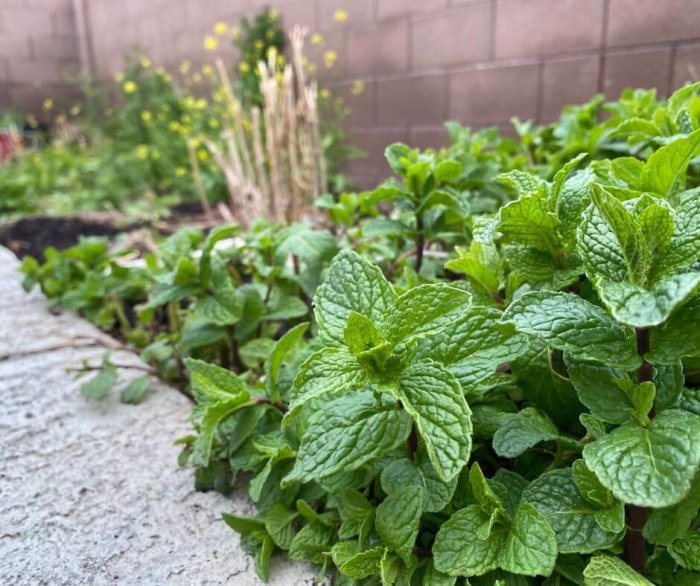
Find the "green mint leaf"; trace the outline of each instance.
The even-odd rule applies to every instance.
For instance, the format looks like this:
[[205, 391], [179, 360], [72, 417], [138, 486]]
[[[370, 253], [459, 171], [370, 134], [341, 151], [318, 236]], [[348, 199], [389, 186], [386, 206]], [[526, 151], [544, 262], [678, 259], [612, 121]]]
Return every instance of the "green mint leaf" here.
[[662, 325], [651, 330], [650, 339], [651, 350], [645, 357], [654, 364], [674, 364], [681, 358], [689, 356], [700, 356], [700, 329], [697, 325], [700, 318], [700, 297], [696, 297], [676, 312]]
[[493, 376], [498, 366], [520, 355], [528, 345], [527, 336], [516, 332], [512, 324], [501, 323], [502, 312], [494, 308], [472, 307], [462, 319], [449, 325], [440, 332], [426, 340], [419, 348], [417, 355], [418, 359], [432, 359], [445, 365], [456, 376], [465, 392], [472, 392], [475, 386]]
[[471, 450], [471, 438], [472, 434], [471, 413], [459, 383], [451, 373], [438, 363], [430, 361], [423, 361], [412, 365], [401, 374], [398, 383], [398, 395], [405, 409], [412, 417], [419, 433], [425, 444], [428, 455], [440, 478], [446, 482], [454, 478], [466, 464]]
[[667, 545], [679, 537], [688, 529], [698, 513], [700, 506], [700, 475], [696, 475], [689, 493], [684, 499], [672, 506], [659, 509], [652, 510], [643, 529], [643, 534], [646, 540], [652, 544]]
[[645, 190], [653, 192], [670, 199], [679, 191], [683, 189], [685, 182], [686, 171], [690, 162], [700, 151], [700, 131], [696, 131], [685, 137], [676, 139], [669, 144], [659, 149], [650, 156], [645, 165], [642, 175], [642, 180]]
[[345, 348], [331, 348], [322, 349], [309, 357], [300, 367], [293, 384], [289, 409], [283, 421], [283, 426], [289, 425], [308, 401], [327, 395], [338, 394], [360, 389], [366, 386], [368, 381], [356, 358]]
[[454, 586], [457, 579], [456, 577], [447, 575], [437, 570], [432, 559], [429, 560], [424, 569], [421, 582], [422, 586]]
[[611, 491], [602, 485], [596, 476], [587, 466], [584, 460], [580, 459], [575, 461], [572, 465], [572, 477], [579, 492], [587, 501], [597, 506], [604, 507], [609, 507], [615, 502]]
[[385, 340], [370, 319], [354, 311], [350, 315], [344, 333], [344, 340], [351, 353], [356, 356], [385, 344]]
[[380, 565], [386, 550], [382, 547], [375, 547], [358, 553], [357, 553], [342, 563], [339, 567], [341, 573], [352, 578], [361, 579], [380, 573]]
[[318, 287], [314, 300], [314, 307], [320, 335], [327, 344], [341, 345], [344, 341], [344, 331], [350, 314], [354, 311], [366, 317], [374, 323], [380, 323], [385, 313], [395, 303], [396, 295], [391, 285], [386, 279], [379, 268], [354, 252], [343, 251], [334, 258], [324, 282]]
[[651, 275], [650, 282], [655, 282], [654, 276], [661, 261], [672, 240], [676, 227], [673, 211], [664, 200], [657, 200], [647, 195], [640, 197], [635, 205], [636, 220], [641, 230], [645, 242], [649, 251], [651, 266]]
[[517, 574], [533, 576], [552, 574], [557, 555], [557, 545], [555, 535], [545, 518], [532, 506], [526, 504], [517, 506], [510, 528], [497, 526], [484, 538], [478, 537], [479, 529], [490, 521], [477, 505], [471, 505], [458, 511], [447, 521], [443, 524], [436, 535], [433, 550], [435, 568], [440, 572], [453, 576], [479, 576], [498, 568]]
[[265, 365], [265, 373], [266, 377], [265, 382], [270, 397], [278, 401], [280, 400], [279, 377], [280, 371], [287, 355], [300, 343], [308, 329], [310, 323], [303, 323], [295, 326], [285, 333], [275, 344]]
[[681, 501], [688, 493], [700, 461], [700, 417], [676, 410], [668, 410], [658, 414], [646, 428], [634, 422], [627, 423], [584, 447], [583, 455], [587, 465], [596, 475], [604, 486], [610, 489], [616, 497], [626, 503], [657, 508], [669, 506]]
[[101, 367], [97, 374], [91, 379], [81, 385], [80, 392], [86, 399], [97, 400], [101, 400], [105, 398], [109, 392], [117, 382], [118, 374], [117, 369], [111, 361], [108, 352], [104, 357]]
[[669, 544], [668, 551], [676, 562], [684, 568], [694, 571], [700, 571], [700, 532], [694, 531], [689, 531]]
[[514, 242], [537, 248], [548, 252], [553, 256], [557, 254], [560, 246], [557, 230], [557, 217], [549, 211], [546, 197], [537, 195], [525, 196], [504, 206], [499, 212], [499, 220], [495, 228], [503, 234], [508, 242]]
[[381, 478], [382, 486], [387, 494], [392, 494], [399, 491], [407, 486], [417, 486], [421, 488], [422, 498], [421, 508], [425, 512], [439, 512], [447, 506], [452, 498], [457, 485], [457, 477], [446, 483], [440, 479], [426, 454], [425, 449], [421, 447], [417, 452], [413, 461], [405, 457], [394, 461], [382, 471]]
[[634, 408], [631, 397], [625, 389], [625, 385], [616, 384], [616, 381], [629, 381], [625, 372], [619, 369], [589, 361], [580, 360], [565, 352], [564, 359], [568, 374], [582, 404], [586, 406], [596, 418], [606, 423], [621, 424], [631, 419]]
[[456, 512], [441, 526], [436, 535], [432, 550], [435, 567], [440, 572], [453, 576], [479, 576], [498, 568], [500, 554], [503, 549], [506, 535], [505, 531], [492, 532], [488, 538], [480, 540], [477, 536], [477, 531], [484, 523], [488, 522], [488, 518], [481, 510], [478, 505], [471, 505]]
[[496, 181], [511, 188], [519, 196], [532, 196], [543, 197], [547, 195], [549, 190], [547, 182], [533, 174], [518, 170], [514, 170], [497, 176]]
[[561, 188], [556, 201], [556, 212], [559, 223], [559, 230], [564, 248], [568, 253], [576, 249], [578, 227], [581, 223], [583, 213], [589, 200], [590, 183], [595, 180], [595, 176], [590, 168], [586, 168], [581, 171], [567, 178]]
[[565, 293], [544, 291], [528, 293], [520, 297], [509, 306], [504, 314], [504, 320], [512, 321], [519, 331], [538, 337], [551, 347], [569, 352], [577, 357], [598, 360], [604, 363], [611, 363], [627, 369], [633, 369], [639, 366], [641, 360], [637, 354], [633, 334], [619, 325], [600, 308], [577, 296]]
[[518, 413], [508, 417], [505, 423], [494, 433], [492, 444], [497, 455], [507, 458], [513, 458], [523, 453], [528, 449], [541, 442], [546, 441], [557, 440], [560, 436], [557, 429], [548, 417], [535, 409], [528, 407]]
[[377, 508], [375, 524], [376, 530], [385, 545], [400, 556], [404, 561], [408, 563], [414, 547], [419, 528], [422, 511], [423, 489], [417, 485], [407, 485], [399, 490], [391, 492]]
[[461, 247], [456, 247], [458, 258], [449, 261], [445, 264], [445, 268], [451, 271], [464, 274], [484, 295], [492, 295], [497, 293], [504, 276], [500, 257], [495, 246], [473, 240], [468, 249]]
[[589, 155], [586, 153], [579, 153], [578, 155], [566, 163], [558, 170], [554, 176], [552, 183], [550, 199], [550, 207], [556, 209], [558, 206], [558, 198], [567, 180], [578, 166], [582, 160]]
[[273, 540], [276, 546], [287, 550], [291, 547], [295, 534], [293, 523], [298, 516], [297, 512], [288, 510], [285, 506], [280, 503], [276, 503], [264, 512], [263, 517], [265, 528], [268, 533]]
[[483, 511], [489, 514], [495, 511], [503, 511], [503, 506], [501, 500], [494, 491], [491, 485], [484, 475], [478, 463], [474, 462], [469, 472], [469, 483], [475, 499]]
[[129, 404], [136, 404], [140, 403], [151, 386], [152, 381], [150, 375], [144, 375], [133, 380], [125, 387], [122, 390], [120, 394], [120, 399], [122, 403]]
[[579, 280], [583, 270], [577, 262], [567, 262], [564, 268], [559, 267], [550, 254], [537, 248], [518, 245], [506, 245], [501, 249], [512, 273], [531, 283], [549, 283], [553, 289], [560, 289]]
[[231, 371], [203, 361], [187, 357], [185, 364], [190, 374], [192, 390], [198, 403], [203, 404], [213, 402], [235, 400], [241, 398], [248, 399], [249, 395], [246, 383], [241, 378]]
[[698, 197], [700, 190], [696, 188], [683, 193], [680, 197], [681, 200], [676, 209], [676, 227], [670, 242], [658, 265], [654, 267], [653, 275], [658, 276], [669, 275], [681, 270], [685, 269], [695, 263], [700, 256], [700, 197]]
[[593, 504], [580, 494], [571, 470], [566, 468], [547, 472], [535, 479], [521, 496], [521, 502], [528, 503], [535, 507], [548, 521], [555, 533], [559, 552], [563, 554], [570, 553], [588, 553], [613, 546], [621, 534], [604, 530], [596, 520], [595, 514], [602, 509], [597, 505]]
[[217, 255], [212, 255], [210, 261], [210, 280], [212, 294], [201, 298], [197, 300], [194, 311], [207, 321], [216, 325], [224, 326], [236, 324], [242, 316], [242, 308], [225, 264], [223, 260]]
[[[593, 183], [591, 193], [592, 202], [606, 225], [598, 225], [599, 228], [607, 229], [605, 240], [595, 243], [591, 242], [591, 236], [584, 231], [578, 234], [582, 245], [580, 249], [584, 254], [584, 259], [589, 277], [595, 278], [599, 273], [594, 264], [599, 256], [604, 263], [609, 257], [610, 251], [602, 248], [609, 245], [624, 260], [627, 276], [632, 283], [641, 284], [645, 282], [650, 265], [650, 257], [648, 248], [640, 227], [630, 211], [615, 197], [598, 184]], [[601, 276], [604, 278], [608, 276], [604, 272]], [[585, 232], [586, 238], [581, 238]], [[582, 225], [582, 231], [586, 229]]]
[[195, 443], [192, 458], [193, 462], [199, 466], [206, 466], [209, 462], [211, 456], [212, 446], [217, 429], [219, 425], [226, 417], [239, 410], [250, 405], [248, 392], [244, 392], [233, 398], [221, 401], [206, 407], [200, 422], [199, 434]]
[[519, 575], [536, 576], [548, 576], [553, 572], [557, 556], [557, 541], [554, 531], [544, 516], [534, 507], [528, 504], [521, 504], [516, 507], [511, 526], [499, 557], [499, 564], [502, 569]]
[[653, 586], [653, 584], [640, 575], [618, 558], [605, 555], [599, 555], [592, 558], [584, 571], [584, 582], [585, 586]]
[[628, 282], [615, 282], [600, 280], [595, 284], [600, 297], [617, 321], [633, 327], [640, 328], [656, 326], [666, 321], [673, 311], [695, 294], [700, 288], [700, 272], [677, 275], [665, 278], [659, 281], [648, 290]]
[[333, 530], [325, 525], [317, 522], [313, 522], [306, 525], [295, 535], [288, 552], [290, 559], [295, 560], [307, 560], [313, 563], [319, 564], [323, 563], [330, 548], [329, 544], [333, 535]]
[[418, 337], [433, 334], [460, 318], [469, 308], [471, 304], [471, 295], [466, 291], [444, 284], [420, 285], [408, 291], [399, 297], [386, 315], [384, 322], [387, 339], [394, 344], [406, 343]]
[[409, 159], [413, 150], [406, 145], [401, 143], [394, 143], [386, 147], [384, 155], [386, 159], [393, 171], [400, 175], [403, 175], [409, 163]]
[[407, 439], [411, 428], [411, 419], [405, 411], [396, 409], [388, 405], [377, 405], [372, 392], [366, 391], [343, 397], [327, 403], [325, 407], [310, 417], [307, 431], [303, 436], [293, 470], [283, 481], [283, 485], [287, 485], [294, 481], [306, 482], [323, 478], [338, 472], [355, 470], [367, 463], [380, 458]]

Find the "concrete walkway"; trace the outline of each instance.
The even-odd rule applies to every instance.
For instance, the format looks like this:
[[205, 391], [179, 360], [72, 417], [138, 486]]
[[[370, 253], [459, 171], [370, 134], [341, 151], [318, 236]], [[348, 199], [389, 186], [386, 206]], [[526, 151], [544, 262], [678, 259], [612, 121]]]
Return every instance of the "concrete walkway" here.
[[[231, 584], [237, 586], [261, 584], [254, 571], [252, 560], [240, 550], [238, 536], [220, 520], [220, 512], [252, 513], [253, 509], [241, 492], [232, 498], [194, 491], [192, 469], [179, 469], [176, 460], [179, 449], [171, 442], [189, 432], [190, 402], [177, 391], [158, 383], [142, 405], [120, 405], [116, 392], [103, 402], [87, 402], [66, 367], [78, 367], [83, 359], [98, 363], [105, 349], [97, 347], [70, 347], [105, 337], [96, 329], [72, 313], [54, 316], [47, 312], [41, 294], [27, 295], [21, 290], [16, 258], [0, 247], [0, 584], [52, 585], [102, 584], [155, 585]], [[313, 568], [274, 559], [270, 583], [283, 586], [312, 584]], [[113, 359], [120, 363], [139, 360], [128, 352], [114, 352]], [[139, 373], [121, 372], [124, 381]]]

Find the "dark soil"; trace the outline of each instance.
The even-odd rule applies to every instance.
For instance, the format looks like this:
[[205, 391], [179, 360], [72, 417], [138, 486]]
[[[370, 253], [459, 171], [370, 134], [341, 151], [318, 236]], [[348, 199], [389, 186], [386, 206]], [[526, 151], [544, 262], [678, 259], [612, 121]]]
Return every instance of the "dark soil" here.
[[80, 236], [105, 236], [110, 237], [129, 230], [134, 227], [117, 226], [114, 220], [108, 216], [96, 215], [69, 217], [47, 216], [33, 216], [25, 218], [0, 226], [0, 245], [7, 247], [20, 258], [27, 256], [33, 256], [43, 261], [43, 252], [46, 247], [52, 246], [58, 249], [65, 249], [77, 244]]

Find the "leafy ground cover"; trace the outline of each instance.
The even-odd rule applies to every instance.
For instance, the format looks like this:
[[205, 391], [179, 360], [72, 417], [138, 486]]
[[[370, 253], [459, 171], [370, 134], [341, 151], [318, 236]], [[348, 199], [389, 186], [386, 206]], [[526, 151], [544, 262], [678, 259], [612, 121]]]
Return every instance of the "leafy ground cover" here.
[[[224, 521], [239, 534], [261, 577], [268, 577], [270, 555], [279, 551], [317, 565], [319, 579], [330, 574], [336, 584], [369, 585], [693, 585], [700, 579], [700, 319], [700, 186], [700, 84], [694, 84], [659, 102], [652, 92], [628, 91], [616, 102], [594, 101], [565, 109], [558, 123], [543, 128], [516, 122], [520, 140], [502, 139], [493, 129], [475, 133], [449, 123], [452, 146], [437, 152], [392, 144], [385, 152], [394, 177], [371, 191], [322, 197], [318, 204], [326, 218], [318, 223], [276, 224], [260, 219], [245, 233], [233, 224], [210, 231], [181, 230], [147, 255], [112, 251], [105, 240], [90, 239], [67, 251], [47, 250], [45, 263], [24, 259], [25, 288], [39, 284], [51, 303], [76, 310], [141, 351], [149, 375], [122, 392], [123, 400], [136, 403], [146, 392], [151, 374], [174, 381], [194, 398], [193, 433], [181, 439], [181, 465], [191, 464], [199, 489], [229, 491], [235, 482], [245, 482], [259, 513], [253, 518], [224, 514]], [[107, 355], [82, 392], [93, 400], [104, 396], [116, 385], [118, 368]]]

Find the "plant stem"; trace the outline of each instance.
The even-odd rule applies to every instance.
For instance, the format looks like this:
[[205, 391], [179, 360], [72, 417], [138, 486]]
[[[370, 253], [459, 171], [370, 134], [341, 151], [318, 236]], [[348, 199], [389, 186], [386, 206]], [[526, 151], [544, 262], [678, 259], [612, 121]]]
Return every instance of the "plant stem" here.
[[[646, 521], [647, 512], [645, 508], [630, 504], [627, 508], [627, 530], [625, 542], [625, 558], [627, 562], [634, 570], [643, 575], [646, 556], [646, 543], [642, 533], [643, 528]], [[649, 350], [649, 328], [638, 328], [636, 332], [637, 352], [643, 360], [642, 365], [637, 369], [636, 376], [637, 383], [650, 382], [653, 378], [653, 368], [643, 357]], [[649, 418], [653, 418], [655, 414], [653, 407], [649, 414]]]
[[425, 240], [423, 218], [421, 213], [416, 213], [416, 249], [415, 270], [419, 274], [422, 266]]

